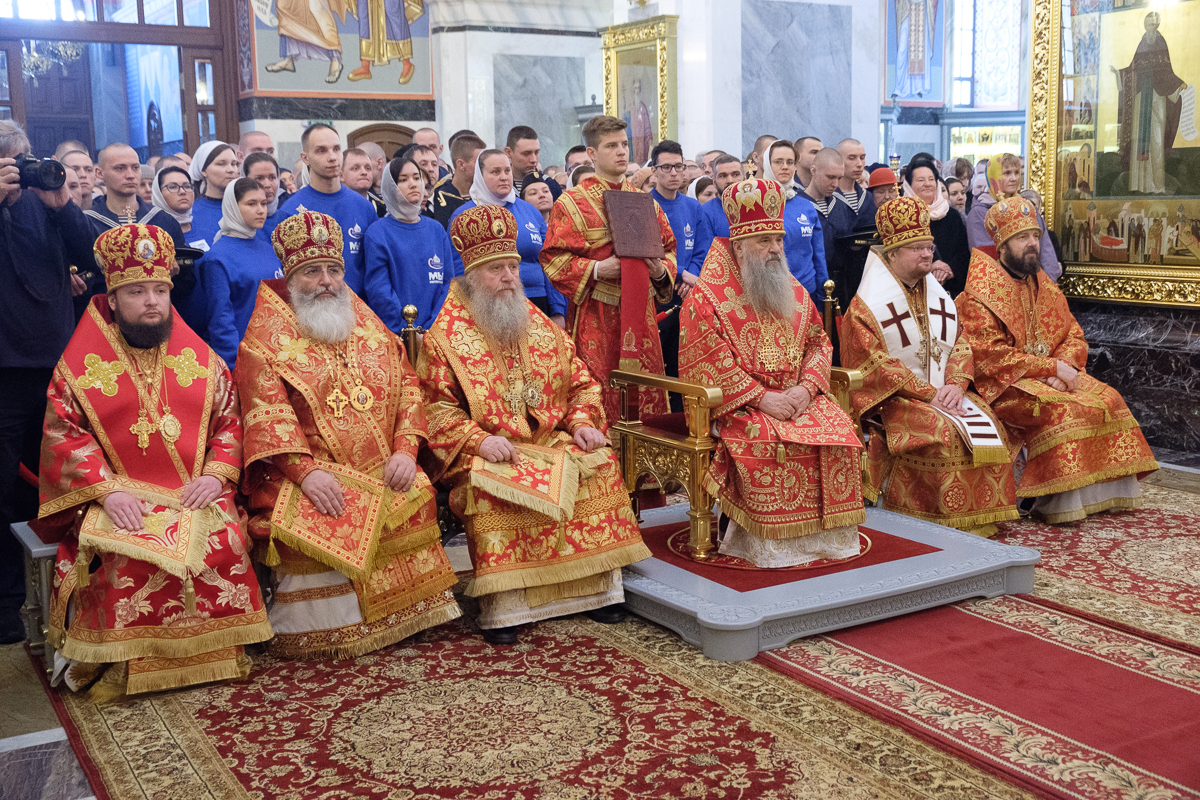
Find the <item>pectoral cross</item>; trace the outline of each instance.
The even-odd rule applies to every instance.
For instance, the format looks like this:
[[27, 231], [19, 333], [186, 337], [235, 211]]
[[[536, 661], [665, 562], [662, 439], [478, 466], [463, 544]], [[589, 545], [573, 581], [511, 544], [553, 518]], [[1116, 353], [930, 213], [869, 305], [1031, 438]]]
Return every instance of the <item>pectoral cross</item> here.
[[157, 426], [149, 421], [144, 412], [140, 414], [137, 422], [131, 426], [130, 432], [137, 437], [137, 442], [138, 446], [142, 451], [142, 455], [146, 454], [149, 442], [149, 434], [153, 433], [157, 430]]
[[350, 401], [348, 397], [341, 391], [340, 387], [335, 387], [333, 391], [326, 397], [326, 403], [336, 418], [341, 419], [343, 415], [344, 408]]
[[893, 325], [897, 326], [901, 340], [902, 347], [910, 347], [910, 342], [903, 325], [903, 320], [912, 318], [910, 312], [906, 311], [902, 314], [898, 313], [893, 303], [887, 303], [888, 310], [893, 314], [892, 318], [881, 323], [881, 328], [886, 329], [886, 327]]
[[948, 320], [956, 320], [956, 314], [946, 309], [945, 298], [939, 298], [940, 309], [929, 308], [929, 315], [939, 315], [941, 318], [942, 327], [940, 339], [946, 342], [948, 335]]

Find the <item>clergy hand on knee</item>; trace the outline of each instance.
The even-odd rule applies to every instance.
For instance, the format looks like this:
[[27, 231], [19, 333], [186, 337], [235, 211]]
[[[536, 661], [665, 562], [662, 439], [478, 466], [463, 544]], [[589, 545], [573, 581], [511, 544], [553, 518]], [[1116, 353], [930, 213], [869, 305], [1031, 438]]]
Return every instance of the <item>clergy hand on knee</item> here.
[[791, 419], [796, 413], [796, 401], [784, 393], [768, 391], [758, 400], [757, 405], [758, 409], [771, 416], [782, 421]]
[[207, 507], [219, 497], [222, 491], [222, 482], [214, 476], [204, 475], [189, 482], [183, 489], [181, 497], [181, 504], [186, 508], [194, 510]]
[[1079, 371], [1069, 364], [1061, 360], [1057, 360], [1057, 379], [1065, 385], [1065, 391], [1071, 392], [1075, 391], [1078, 385], [1078, 379]]
[[597, 429], [590, 427], [581, 427], [575, 432], [573, 437], [576, 444], [586, 453], [590, 453], [599, 448], [604, 446], [607, 442], [605, 436]]
[[805, 412], [811, 403], [813, 397], [806, 388], [800, 385], [797, 385], [784, 392], [784, 395], [790, 398], [796, 404], [796, 409], [791, 418], [792, 419], [797, 418]]
[[499, 436], [489, 436], [483, 440], [479, 447], [479, 454], [490, 462], [512, 462], [517, 460], [517, 451], [513, 444], [506, 438]]
[[407, 492], [415, 479], [417, 468], [413, 459], [403, 453], [394, 453], [385, 465], [383, 472], [383, 480], [394, 491]]
[[143, 504], [129, 493], [122, 491], [118, 491], [110, 494], [105, 497], [102, 504], [105, 511], [113, 521], [114, 525], [121, 529], [128, 531], [140, 531], [144, 529], [143, 519], [148, 513]]
[[931, 403], [934, 407], [954, 416], [963, 416], [967, 412], [963, 403], [964, 395], [963, 390], [954, 385], [946, 384], [939, 388]]
[[334, 477], [328, 473], [321, 470], [315, 470], [306, 477], [301, 484], [301, 490], [319, 512], [328, 516], [337, 517], [341, 516], [345, 508], [345, 499], [340, 486]]

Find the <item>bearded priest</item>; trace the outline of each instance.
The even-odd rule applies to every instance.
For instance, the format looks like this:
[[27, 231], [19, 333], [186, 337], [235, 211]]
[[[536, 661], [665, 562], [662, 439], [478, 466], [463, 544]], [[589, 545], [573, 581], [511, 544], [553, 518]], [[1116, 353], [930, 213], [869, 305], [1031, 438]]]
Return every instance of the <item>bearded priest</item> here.
[[271, 237], [286, 278], [263, 281], [237, 360], [235, 377], [244, 408], [246, 474], [241, 487], [249, 499], [251, 535], [260, 541], [255, 555], [274, 570], [276, 585], [270, 618], [276, 634], [270, 651], [284, 657], [314, 659], [357, 657], [461, 615], [451, 590], [456, 580], [440, 542], [433, 488], [414, 460], [426, 433], [418, 383], [399, 340], [345, 284], [342, 229], [332, 217], [303, 210], [279, 223]]
[[964, 335], [960, 337], [955, 303], [932, 274], [934, 245], [928, 209], [920, 199], [906, 196], [883, 204], [874, 215], [883, 246], [870, 252], [860, 285], [841, 326], [841, 361], [843, 366], [863, 372], [863, 389], [851, 393], [852, 408], [874, 432], [869, 438], [867, 497], [873, 501], [883, 496], [883, 508], [985, 536], [995, 535], [997, 521], [1018, 518], [1011, 456], [1002, 427], [983, 398], [970, 391], [973, 375], [971, 348]]
[[848, 558], [860, 553], [857, 525], [865, 520], [861, 483], [860, 442], [852, 421], [828, 394], [832, 349], [808, 292], [790, 273], [784, 250], [784, 188], [773, 180], [747, 180], [728, 185], [720, 201], [730, 224], [730, 237], [714, 239], [696, 286], [682, 304], [680, 370], [683, 379], [722, 388], [724, 401], [713, 413], [719, 442], [707, 476], [710, 491], [717, 495], [722, 514], [719, 552], [744, 559], [759, 567], [789, 567], [818, 560]]
[[479, 599], [479, 625], [488, 643], [515, 644], [517, 625], [581, 611], [603, 623], [619, 622], [624, 617], [621, 567], [648, 557], [613, 453], [606, 443], [600, 389], [564, 332], [524, 297], [520, 277], [516, 218], [502, 206], [488, 205], [468, 209], [451, 224], [451, 242], [461, 255], [466, 273], [453, 281], [447, 301], [426, 337], [418, 369], [429, 417], [429, 473], [451, 487], [450, 508], [464, 520], [474, 575], [465, 593]]
[[226, 365], [171, 309], [174, 242], [162, 228], [138, 224], [115, 227], [99, 236], [93, 249], [106, 277], [108, 293], [93, 297], [56, 368], [49, 388], [40, 467], [41, 506], [36, 527], [45, 540], [60, 540], [48, 636], [56, 650], [54, 681], [78, 691], [99, 678], [89, 696], [97, 702], [247, 675], [251, 666], [242, 646], [271, 638], [271, 627], [251, 564], [235, 490], [242, 464], [242, 435], [238, 399]]
[[1142, 501], [1138, 478], [1158, 467], [1136, 421], [1118, 392], [1085, 373], [1088, 346], [1062, 292], [1041, 268], [1040, 239], [1042, 235], [1034, 205], [1019, 196], [1000, 200], [987, 211], [984, 224], [997, 249], [999, 260], [974, 249], [965, 289], [957, 299], [962, 331], [973, 349], [976, 387], [1008, 429], [1009, 436], [1023, 446], [1024, 464], [1018, 456], [1017, 497], [1034, 498], [1031, 513], [1052, 524], [1074, 521], [1105, 510], [1140, 507]]

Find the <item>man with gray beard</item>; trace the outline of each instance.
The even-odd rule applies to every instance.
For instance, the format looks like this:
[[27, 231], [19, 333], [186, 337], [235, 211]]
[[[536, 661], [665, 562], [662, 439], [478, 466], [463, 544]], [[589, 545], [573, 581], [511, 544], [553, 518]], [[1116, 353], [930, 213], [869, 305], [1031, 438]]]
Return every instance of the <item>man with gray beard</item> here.
[[235, 376], [245, 413], [245, 476], [241, 487], [249, 499], [251, 537], [257, 540], [256, 557], [274, 570], [275, 592], [270, 617], [275, 634], [270, 651], [286, 657], [312, 659], [356, 657], [461, 615], [451, 590], [456, 580], [440, 542], [434, 491], [415, 460], [427, 429], [418, 383], [400, 341], [345, 284], [342, 231], [333, 217], [304, 210], [282, 221], [271, 236], [286, 278], [262, 281], [249, 327], [239, 349]]
[[783, 250], [785, 197], [782, 185], [772, 180], [745, 180], [727, 186], [720, 201], [730, 224], [730, 237], [714, 239], [695, 289], [686, 297], [681, 310], [680, 374], [683, 379], [723, 389], [723, 404], [712, 412], [719, 442], [707, 477], [722, 510], [720, 553], [742, 559], [757, 567], [788, 567], [824, 559], [843, 559], [859, 553], [858, 524], [865, 520], [861, 486], [859, 441], [853, 422], [828, 394], [832, 349], [808, 292], [790, 274]]
[[501, 205], [473, 206], [455, 218], [450, 230], [451, 241], [462, 257], [465, 274], [452, 283], [448, 297], [424, 341], [418, 372], [429, 421], [428, 474], [450, 487], [450, 508], [464, 520], [474, 575], [465, 593], [479, 599], [479, 626], [488, 644], [516, 644], [518, 625], [581, 612], [602, 623], [618, 623], [624, 616], [621, 568], [651, 555], [643, 544], [615, 456], [605, 440], [602, 394], [567, 334], [523, 296], [515, 217]]

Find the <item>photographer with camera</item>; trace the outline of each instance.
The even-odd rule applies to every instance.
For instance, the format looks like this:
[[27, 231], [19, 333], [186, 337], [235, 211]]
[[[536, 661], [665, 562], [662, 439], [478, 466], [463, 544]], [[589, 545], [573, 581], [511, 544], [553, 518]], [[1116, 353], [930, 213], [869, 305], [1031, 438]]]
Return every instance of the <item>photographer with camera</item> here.
[[69, 264], [91, 264], [94, 237], [80, 209], [70, 199], [63, 166], [57, 162], [32, 158], [26, 133], [12, 121], [0, 120], [0, 294], [5, 306], [0, 318], [0, 469], [0, 644], [24, 640], [24, 631], [18, 611], [25, 598], [22, 550], [8, 525], [37, 515], [37, 489], [21, 479], [19, 470], [22, 462], [35, 474], [38, 468], [43, 423], [51, 374], [75, 328]]

